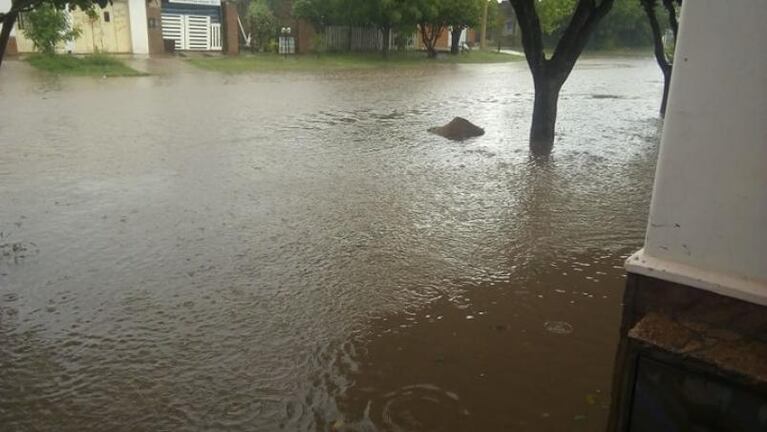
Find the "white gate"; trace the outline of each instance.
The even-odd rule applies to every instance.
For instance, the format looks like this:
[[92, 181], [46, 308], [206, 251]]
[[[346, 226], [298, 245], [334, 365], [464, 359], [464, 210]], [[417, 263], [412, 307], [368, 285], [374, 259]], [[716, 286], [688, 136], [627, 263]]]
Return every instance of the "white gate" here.
[[186, 23], [186, 50], [210, 50], [210, 17], [204, 16], [185, 15]]
[[174, 40], [176, 50], [193, 50], [197, 51], [222, 50], [221, 24], [213, 24], [209, 16], [186, 15], [174, 14], [162, 14], [162, 31], [163, 39]]
[[210, 50], [220, 50], [223, 48], [221, 30], [221, 24], [211, 24], [210, 30]]
[[161, 20], [162, 30], [162, 35], [163, 39], [174, 40], [176, 50], [182, 50], [186, 49], [184, 45], [186, 40], [185, 33], [185, 28], [183, 15], [171, 14], [162, 14]]

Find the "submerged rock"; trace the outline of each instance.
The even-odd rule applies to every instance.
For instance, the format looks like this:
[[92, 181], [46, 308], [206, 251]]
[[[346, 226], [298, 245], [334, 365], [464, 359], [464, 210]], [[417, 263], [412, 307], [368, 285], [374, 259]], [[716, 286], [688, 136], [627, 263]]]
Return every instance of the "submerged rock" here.
[[485, 130], [477, 126], [465, 119], [460, 117], [455, 117], [454, 119], [444, 126], [431, 128], [427, 131], [451, 140], [464, 140], [470, 138], [484, 135]]

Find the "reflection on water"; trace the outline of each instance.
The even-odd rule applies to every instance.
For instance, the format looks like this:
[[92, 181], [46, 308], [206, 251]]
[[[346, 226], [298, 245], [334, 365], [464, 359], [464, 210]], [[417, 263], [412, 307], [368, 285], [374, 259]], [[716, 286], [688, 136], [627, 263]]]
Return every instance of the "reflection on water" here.
[[349, 430], [370, 430], [369, 425], [379, 425], [383, 431], [456, 430], [600, 431], [605, 429], [616, 327], [619, 320], [620, 297], [624, 280], [618, 268], [631, 249], [611, 251], [592, 249], [570, 254], [542, 255], [517, 268], [518, 272], [536, 274], [532, 277], [522, 276], [503, 281], [469, 283], [463, 294], [438, 299], [425, 308], [376, 320], [371, 325], [375, 330], [360, 338], [352, 367], [340, 368], [339, 375], [346, 376], [350, 383], [341, 393], [339, 415]]
[[[0, 96], [10, 109], [0, 124], [0, 228], [3, 246], [0, 262], [0, 422], [13, 430], [501, 430], [598, 430], [603, 421], [622, 284], [621, 258], [641, 244], [654, 166], [660, 86], [652, 59], [586, 60], [564, 89], [555, 155], [544, 163], [529, 160], [526, 139], [532, 99], [530, 77], [523, 63], [325, 74], [221, 75], [165, 65], [169, 73], [132, 79], [53, 79], [10, 61], [0, 71]], [[485, 128], [486, 136], [461, 143], [448, 142], [425, 131], [458, 115]], [[14, 243], [28, 251], [14, 254]]]

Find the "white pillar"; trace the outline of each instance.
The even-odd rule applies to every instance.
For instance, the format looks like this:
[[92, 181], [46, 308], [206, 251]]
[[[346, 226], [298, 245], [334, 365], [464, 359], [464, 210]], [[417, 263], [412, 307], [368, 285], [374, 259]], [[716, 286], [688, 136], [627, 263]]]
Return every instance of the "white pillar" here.
[[148, 27], [146, 8], [146, 0], [128, 0], [132, 51], [135, 54], [149, 54]]
[[680, 283], [767, 306], [767, 49], [767, 33], [759, 30], [767, 23], [767, 0], [696, 0], [683, 3], [680, 32], [675, 57], [668, 109], [662, 138], [645, 245], [644, 249], [628, 260], [627, 269], [632, 272]]

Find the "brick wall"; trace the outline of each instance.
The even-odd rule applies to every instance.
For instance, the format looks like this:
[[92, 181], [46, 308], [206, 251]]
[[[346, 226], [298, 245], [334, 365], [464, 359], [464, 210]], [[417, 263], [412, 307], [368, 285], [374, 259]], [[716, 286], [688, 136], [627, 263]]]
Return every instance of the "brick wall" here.
[[238, 13], [236, 4], [231, 2], [224, 2], [222, 5], [222, 11], [224, 39], [224, 45], [223, 49], [225, 54], [230, 55], [239, 55], [240, 31], [238, 21]]

